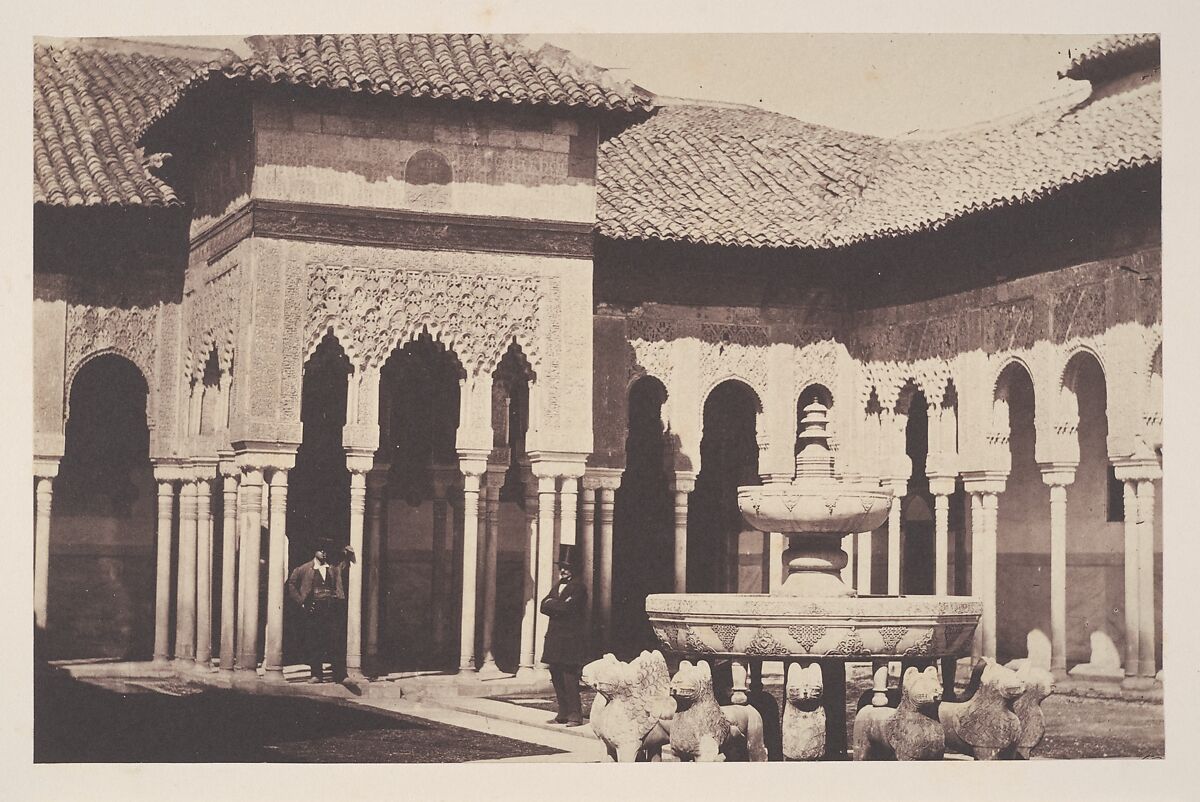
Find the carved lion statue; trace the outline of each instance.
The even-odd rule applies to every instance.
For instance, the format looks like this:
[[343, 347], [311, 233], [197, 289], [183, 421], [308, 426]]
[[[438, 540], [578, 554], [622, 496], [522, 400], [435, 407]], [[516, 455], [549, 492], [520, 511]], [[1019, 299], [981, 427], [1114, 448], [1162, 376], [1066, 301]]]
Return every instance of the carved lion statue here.
[[671, 680], [670, 691], [676, 705], [674, 717], [663, 721], [669, 731], [671, 749], [680, 761], [721, 762], [730, 757], [764, 763], [768, 759], [763, 739], [762, 716], [752, 707], [745, 705], [719, 706], [714, 695], [711, 669], [705, 661], [694, 664], [684, 660]]
[[1021, 733], [1015, 747], [1014, 758], [1028, 760], [1032, 752], [1041, 742], [1045, 734], [1045, 725], [1044, 714], [1041, 708], [1042, 701], [1054, 692], [1054, 683], [1053, 676], [1048, 670], [1027, 664], [1017, 673], [1019, 678], [1025, 682], [1025, 692], [1013, 703], [1013, 709], [1021, 723]]
[[617, 762], [654, 761], [660, 759], [662, 747], [669, 742], [669, 734], [659, 719], [670, 719], [676, 708], [670, 694], [670, 679], [665, 659], [660, 652], [643, 651], [634, 661], [626, 663], [609, 654], [584, 666], [581, 675], [582, 682], [597, 692], [591, 709], [590, 720], [594, 732], [606, 746], [610, 757]]
[[942, 697], [942, 684], [936, 668], [931, 666], [923, 671], [915, 667], [908, 667], [902, 679], [899, 706], [895, 708], [884, 706], [868, 706], [859, 710], [855, 717], [853, 729], [854, 760], [941, 760], [945, 750], [944, 730], [938, 718], [938, 710]]
[[786, 760], [817, 760], [824, 756], [826, 745], [826, 714], [822, 703], [823, 691], [823, 678], [820, 665], [814, 662], [805, 668], [794, 662], [787, 668], [784, 709], [782, 728], [783, 740], [783, 754]]
[[998, 664], [990, 658], [985, 658], [978, 688], [968, 700], [959, 702], [943, 702], [939, 705], [938, 714], [943, 727], [946, 747], [981, 760], [994, 760], [1011, 754], [1021, 736], [1022, 730], [1021, 720], [1013, 710], [1013, 704], [1026, 691], [1025, 684], [1016, 672]]

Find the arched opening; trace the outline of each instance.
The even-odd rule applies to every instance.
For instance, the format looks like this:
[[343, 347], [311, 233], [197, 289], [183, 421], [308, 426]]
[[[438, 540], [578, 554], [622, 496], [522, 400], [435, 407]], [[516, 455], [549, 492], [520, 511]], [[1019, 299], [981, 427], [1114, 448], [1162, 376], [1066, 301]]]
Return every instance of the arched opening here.
[[526, 474], [524, 469], [528, 462], [526, 443], [529, 426], [530, 385], [536, 381], [536, 374], [520, 346], [514, 341], [507, 349], [492, 376], [492, 421], [494, 450], [488, 462], [493, 466], [503, 466], [504, 472], [498, 500], [498, 536], [496, 548], [495, 612], [484, 609], [485, 595], [480, 593], [476, 621], [483, 622], [486, 616], [493, 614], [492, 653], [500, 669], [515, 672], [519, 659], [522, 616], [524, 611], [524, 581], [527, 571], [528, 530], [526, 524]]
[[148, 389], [146, 380], [133, 362], [112, 353], [92, 359], [81, 367], [71, 384], [65, 435], [65, 449], [55, 487], [50, 547], [46, 650], [51, 658], [103, 658], [148, 659], [153, 653], [156, 561], [156, 485], [149, 457], [149, 433], [146, 416]]
[[698, 592], [759, 592], [762, 587], [762, 535], [749, 528], [738, 509], [737, 490], [738, 486], [759, 484], [756, 417], [761, 405], [755, 391], [738, 380], [726, 380], [713, 389], [705, 401], [700, 449], [701, 467], [689, 502], [688, 531], [687, 587]]
[[[296, 462], [288, 477], [287, 531], [289, 544], [288, 563], [290, 569], [311, 559], [316, 539], [328, 538], [339, 544], [349, 543], [349, 511], [350, 479], [343, 447], [343, 430], [346, 420], [347, 389], [351, 365], [337, 338], [330, 332], [321, 341], [304, 368], [301, 401], [301, 420], [303, 424], [303, 441], [297, 451]], [[289, 656], [299, 660], [301, 644], [299, 627], [293, 625], [295, 612], [290, 604], [285, 606], [285, 649]], [[266, 593], [268, 581], [261, 581], [260, 588]], [[259, 607], [265, 617], [265, 600]]]
[[1023, 365], [1013, 362], [1000, 373], [995, 392], [995, 436], [1007, 436], [1011, 465], [1004, 492], [998, 501], [997, 524], [996, 606], [997, 612], [997, 656], [1000, 661], [1026, 656], [1028, 635], [1036, 630], [1039, 639], [1048, 642], [1050, 630], [1050, 495], [1035, 458], [1034, 389], [1030, 375]]
[[226, 422], [222, 402], [220, 385], [222, 376], [217, 350], [215, 346], [210, 352], [205, 364], [200, 380], [199, 390], [202, 394], [200, 409], [201, 415], [198, 428], [199, 433], [203, 435], [210, 434], [226, 427]]
[[613, 651], [624, 658], [636, 656], [643, 648], [653, 648], [655, 640], [645, 615], [645, 598], [650, 593], [671, 591], [673, 584], [673, 513], [662, 410], [668, 392], [657, 378], [645, 376], [638, 379], [628, 391], [628, 433], [625, 446], [626, 466], [615, 500], [614, 516], [612, 592]]
[[1103, 368], [1093, 354], [1082, 351], [1071, 358], [1064, 373], [1063, 388], [1076, 414], [1079, 460], [1073, 484], [1067, 489], [1066, 637], [1068, 666], [1090, 661], [1094, 637], [1099, 640], [1096, 646], [1104, 652], [1096, 657], [1124, 654], [1124, 538], [1123, 515], [1111, 514], [1109, 508], [1111, 468], [1108, 457], [1107, 392]]
[[427, 332], [393, 350], [380, 372], [380, 462], [390, 466], [386, 481], [383, 538], [380, 571], [380, 657], [389, 665], [399, 668], [432, 668], [451, 664], [457, 655], [461, 599], [461, 547], [462, 537], [461, 484], [456, 447], [460, 407], [460, 383], [465, 373], [456, 355]]

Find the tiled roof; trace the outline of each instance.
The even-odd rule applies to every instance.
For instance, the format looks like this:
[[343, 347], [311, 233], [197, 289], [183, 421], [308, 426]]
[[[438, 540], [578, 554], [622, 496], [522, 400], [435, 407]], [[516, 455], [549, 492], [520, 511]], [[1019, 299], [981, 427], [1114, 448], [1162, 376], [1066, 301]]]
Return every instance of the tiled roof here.
[[548, 46], [536, 51], [527, 50], [516, 38], [470, 34], [329, 34], [318, 35], [250, 37], [253, 54], [233, 66], [229, 74], [261, 81], [401, 96], [580, 107], [613, 110], [649, 110], [649, 98], [628, 84], [615, 81], [607, 73], [558, 48]]
[[1101, 39], [1091, 47], [1075, 56], [1066, 69], [1059, 73], [1059, 77], [1081, 80], [1097, 80], [1128, 72], [1146, 65], [1156, 66], [1159, 60], [1160, 40], [1158, 34], [1119, 34]]
[[177, 58], [117, 53], [91, 49], [49, 47], [38, 44], [34, 53], [34, 203], [61, 206], [131, 205], [172, 205], [178, 202], [173, 190], [150, 172], [155, 157], [145, 154], [136, 142], [147, 124], [203, 67]]
[[991, 126], [929, 138], [879, 139], [810, 125], [766, 111], [703, 107], [668, 107], [603, 144], [599, 164], [598, 231], [611, 238], [679, 240], [704, 244], [831, 248], [871, 238], [899, 235], [937, 227], [975, 211], [1030, 201], [1087, 178], [1161, 160], [1161, 108], [1157, 81], [1079, 105], [1064, 104]]
[[682, 240], [724, 245], [823, 246], [829, 230], [850, 214], [887, 144], [886, 140], [809, 124], [787, 116], [744, 107], [668, 105], [650, 118], [602, 144], [598, 164], [598, 220], [600, 233], [613, 238]]

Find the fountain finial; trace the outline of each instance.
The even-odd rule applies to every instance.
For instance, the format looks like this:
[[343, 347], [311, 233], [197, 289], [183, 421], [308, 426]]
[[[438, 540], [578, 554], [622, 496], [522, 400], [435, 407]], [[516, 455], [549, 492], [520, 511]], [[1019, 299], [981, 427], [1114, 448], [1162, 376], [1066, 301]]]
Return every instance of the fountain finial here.
[[803, 417], [800, 423], [801, 429], [797, 437], [800, 447], [795, 457], [796, 481], [806, 478], [830, 479], [834, 476], [832, 455], [828, 443], [830, 436], [827, 430], [828, 422], [827, 408], [817, 400], [803, 408]]

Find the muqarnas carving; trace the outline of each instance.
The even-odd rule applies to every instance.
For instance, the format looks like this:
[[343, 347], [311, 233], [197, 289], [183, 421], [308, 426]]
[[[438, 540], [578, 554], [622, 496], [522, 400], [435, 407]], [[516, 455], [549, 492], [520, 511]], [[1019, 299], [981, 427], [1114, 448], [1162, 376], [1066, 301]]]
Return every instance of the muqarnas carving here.
[[[899, 706], [895, 708], [873, 705], [864, 707], [856, 714], [853, 730], [853, 751], [855, 760], [941, 760], [945, 750], [944, 730], [938, 718], [938, 706], [942, 699], [942, 685], [936, 668], [930, 666], [923, 671], [915, 667], [908, 667], [902, 679]], [[886, 676], [887, 668], [883, 667], [878, 670]], [[877, 675], [875, 687], [880, 687], [880, 679]]]

